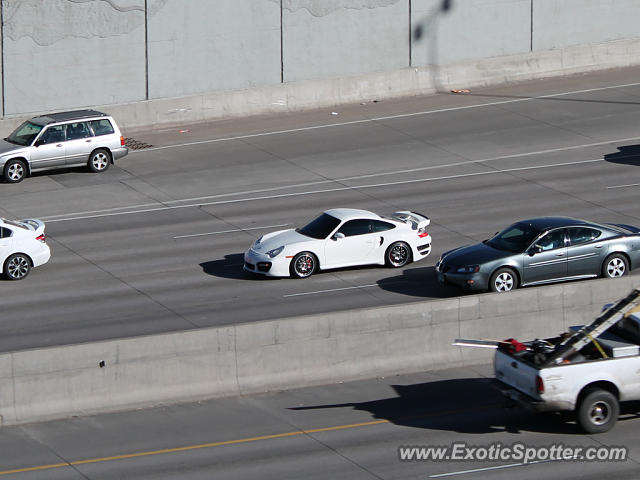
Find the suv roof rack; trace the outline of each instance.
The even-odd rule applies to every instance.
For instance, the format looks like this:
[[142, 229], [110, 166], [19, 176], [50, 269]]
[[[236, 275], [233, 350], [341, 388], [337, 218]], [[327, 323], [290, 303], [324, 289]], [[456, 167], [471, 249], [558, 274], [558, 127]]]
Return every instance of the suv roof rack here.
[[61, 122], [92, 117], [108, 116], [105, 113], [89, 109], [85, 110], [79, 110], [62, 112], [52, 113], [35, 117], [31, 121], [37, 124], [46, 125], [57, 122]]

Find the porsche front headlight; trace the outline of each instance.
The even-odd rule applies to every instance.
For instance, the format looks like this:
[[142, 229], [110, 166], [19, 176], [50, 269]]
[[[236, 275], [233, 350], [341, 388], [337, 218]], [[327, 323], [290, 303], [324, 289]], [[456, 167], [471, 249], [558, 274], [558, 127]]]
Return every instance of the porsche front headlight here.
[[265, 253], [271, 258], [273, 258], [280, 254], [283, 251], [284, 247], [285, 246], [280, 246], [280, 247], [273, 249]]

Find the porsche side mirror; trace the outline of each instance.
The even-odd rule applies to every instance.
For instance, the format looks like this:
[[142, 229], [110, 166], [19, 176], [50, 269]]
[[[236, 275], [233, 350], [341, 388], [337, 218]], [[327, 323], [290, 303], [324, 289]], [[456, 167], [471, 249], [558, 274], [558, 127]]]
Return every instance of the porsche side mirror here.
[[332, 237], [332, 240], [337, 241], [339, 239], [345, 238], [345, 237], [344, 233], [340, 232], [336, 232]]

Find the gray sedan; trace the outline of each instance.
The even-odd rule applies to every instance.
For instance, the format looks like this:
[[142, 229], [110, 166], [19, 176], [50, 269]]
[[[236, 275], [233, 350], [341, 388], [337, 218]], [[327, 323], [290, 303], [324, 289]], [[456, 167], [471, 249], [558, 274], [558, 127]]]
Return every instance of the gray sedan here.
[[564, 217], [544, 217], [517, 222], [493, 237], [478, 244], [458, 248], [444, 253], [436, 265], [439, 282], [454, 284], [469, 290], [488, 290], [500, 292], [509, 291], [520, 286], [543, 284], [560, 281], [589, 278], [599, 276], [613, 278], [625, 275], [630, 269], [640, 265], [640, 228], [621, 224], [600, 224]]

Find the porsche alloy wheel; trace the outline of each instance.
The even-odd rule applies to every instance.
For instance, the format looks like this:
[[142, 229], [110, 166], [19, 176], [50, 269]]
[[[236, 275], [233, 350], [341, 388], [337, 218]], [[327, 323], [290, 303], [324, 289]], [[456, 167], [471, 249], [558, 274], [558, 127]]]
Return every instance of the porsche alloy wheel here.
[[387, 265], [396, 268], [404, 267], [403, 266], [410, 262], [411, 254], [410, 247], [406, 243], [402, 242], [395, 242], [387, 249], [386, 256], [386, 261]]
[[301, 252], [294, 257], [291, 263], [290, 272], [293, 277], [302, 278], [306, 278], [312, 275], [317, 267], [317, 263], [316, 258], [312, 253], [308, 252]]

